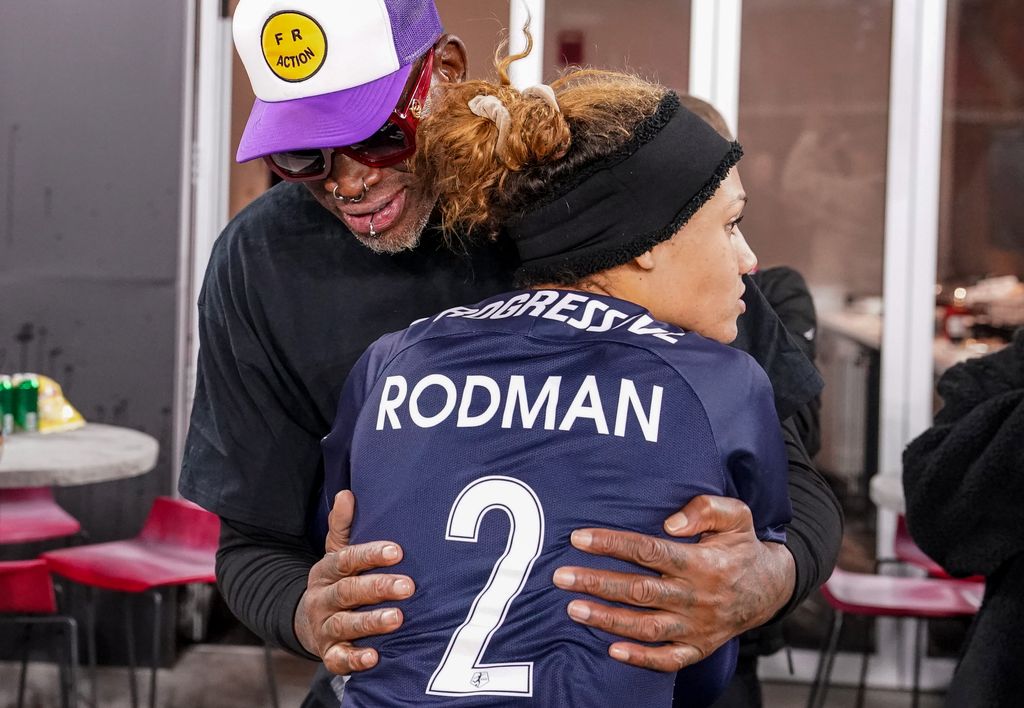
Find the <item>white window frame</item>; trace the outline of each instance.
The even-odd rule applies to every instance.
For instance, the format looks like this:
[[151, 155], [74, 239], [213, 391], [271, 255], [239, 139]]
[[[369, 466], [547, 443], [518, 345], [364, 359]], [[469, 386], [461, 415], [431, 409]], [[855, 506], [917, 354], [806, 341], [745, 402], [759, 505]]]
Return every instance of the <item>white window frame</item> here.
[[527, 43], [525, 33], [521, 30], [528, 20], [533, 41], [533, 48], [528, 56], [511, 64], [509, 68], [509, 77], [514, 87], [521, 90], [543, 82], [543, 71], [545, 16], [545, 0], [509, 0], [509, 11], [510, 55], [526, 50]]
[[719, 111], [734, 135], [738, 135], [738, 113], [742, 0], [691, 0], [690, 62], [689, 67], [689, 93], [710, 103]]
[[176, 491], [194, 391], [198, 345], [196, 304], [213, 243], [228, 221], [229, 177], [232, 151], [230, 144], [232, 46], [230, 18], [223, 15], [224, 3], [219, 0], [193, 0], [187, 5], [183, 111], [183, 160], [179, 238], [179, 259], [172, 445], [171, 457], [173, 486]]

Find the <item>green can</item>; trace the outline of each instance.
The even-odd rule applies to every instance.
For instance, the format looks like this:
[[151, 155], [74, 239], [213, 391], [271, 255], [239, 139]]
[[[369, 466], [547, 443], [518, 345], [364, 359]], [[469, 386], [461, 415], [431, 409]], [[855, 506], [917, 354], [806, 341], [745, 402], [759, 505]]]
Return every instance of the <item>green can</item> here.
[[14, 411], [15, 407], [14, 402], [15, 395], [11, 377], [7, 375], [0, 375], [0, 434], [7, 437], [13, 433], [14, 421]]
[[26, 432], [38, 432], [38, 401], [39, 385], [37, 376], [33, 374], [16, 374], [13, 380], [14, 390], [14, 425]]

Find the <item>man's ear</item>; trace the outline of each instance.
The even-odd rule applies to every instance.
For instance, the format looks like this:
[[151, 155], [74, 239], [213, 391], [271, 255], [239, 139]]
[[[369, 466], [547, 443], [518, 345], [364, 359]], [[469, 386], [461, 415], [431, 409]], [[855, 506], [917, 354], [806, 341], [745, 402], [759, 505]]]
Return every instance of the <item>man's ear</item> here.
[[655, 256], [652, 249], [645, 252], [633, 259], [633, 263], [642, 270], [646, 271], [650, 271], [654, 269], [656, 264]]
[[467, 54], [464, 42], [456, 36], [444, 33], [434, 45], [435, 57], [435, 69], [440, 75], [442, 81], [449, 82], [460, 82], [465, 80], [467, 71]]

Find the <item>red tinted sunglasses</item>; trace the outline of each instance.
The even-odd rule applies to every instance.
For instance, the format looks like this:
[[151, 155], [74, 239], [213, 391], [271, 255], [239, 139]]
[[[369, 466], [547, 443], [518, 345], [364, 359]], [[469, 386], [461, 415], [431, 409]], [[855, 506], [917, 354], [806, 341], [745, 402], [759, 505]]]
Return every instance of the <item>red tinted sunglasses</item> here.
[[298, 182], [325, 179], [331, 173], [334, 150], [338, 151], [356, 161], [372, 168], [384, 168], [400, 163], [414, 154], [416, 148], [415, 135], [420, 120], [423, 115], [431, 83], [434, 52], [432, 48], [426, 55], [411, 90], [407, 88], [397, 106], [382, 127], [365, 140], [350, 145], [333, 148], [309, 149], [273, 153], [263, 157], [269, 168], [284, 180]]

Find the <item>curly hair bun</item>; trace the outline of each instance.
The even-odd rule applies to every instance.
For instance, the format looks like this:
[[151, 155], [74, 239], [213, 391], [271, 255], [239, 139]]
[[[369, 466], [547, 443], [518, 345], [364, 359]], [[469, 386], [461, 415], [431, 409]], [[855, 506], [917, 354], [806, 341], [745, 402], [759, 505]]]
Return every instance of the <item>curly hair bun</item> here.
[[529, 32], [526, 52], [499, 58], [501, 46], [496, 53], [497, 82], [478, 80], [437, 85], [431, 93], [429, 113], [418, 128], [414, 169], [422, 182], [439, 196], [443, 229], [448, 237], [462, 238], [471, 235], [497, 236], [502, 224], [550, 189], [551, 184], [580, 170], [585, 165], [616, 151], [630, 139], [637, 125], [653, 113], [668, 89], [628, 74], [585, 69], [574, 70], [547, 86], [535, 86], [520, 91], [511, 85], [507, 69], [512, 62], [527, 55], [533, 45]]

